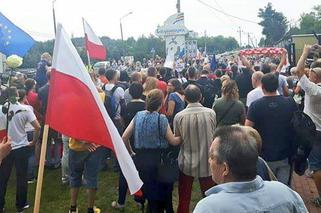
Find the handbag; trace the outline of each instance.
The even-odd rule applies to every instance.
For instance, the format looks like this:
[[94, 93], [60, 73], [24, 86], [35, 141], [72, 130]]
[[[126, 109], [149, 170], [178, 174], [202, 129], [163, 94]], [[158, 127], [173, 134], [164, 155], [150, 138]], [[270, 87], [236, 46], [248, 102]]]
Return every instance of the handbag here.
[[160, 135], [161, 137], [160, 114], [158, 118], [159, 136], [159, 141], [160, 157], [160, 161], [157, 167], [157, 180], [162, 183], [173, 183], [178, 180], [179, 172], [178, 161], [176, 157], [175, 158], [175, 153], [169, 149], [162, 149], [161, 146], [161, 142]]

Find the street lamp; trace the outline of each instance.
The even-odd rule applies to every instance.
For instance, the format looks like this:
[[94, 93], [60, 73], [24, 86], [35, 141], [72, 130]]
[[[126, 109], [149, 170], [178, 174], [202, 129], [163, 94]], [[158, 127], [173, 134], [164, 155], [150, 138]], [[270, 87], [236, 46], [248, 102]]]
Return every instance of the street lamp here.
[[52, 8], [53, 16], [54, 28], [54, 32], [56, 36], [56, 23], [55, 10], [54, 5], [56, 1], [57, 0], [53, 0], [52, 3]]
[[124, 45], [125, 47], [124, 42], [123, 34], [122, 23], [122, 19], [123, 19], [128, 16], [132, 14], [134, 12], [131, 11], [127, 13], [120, 18], [120, 24], [121, 38], [123, 46], [123, 57], [125, 53], [125, 50]]

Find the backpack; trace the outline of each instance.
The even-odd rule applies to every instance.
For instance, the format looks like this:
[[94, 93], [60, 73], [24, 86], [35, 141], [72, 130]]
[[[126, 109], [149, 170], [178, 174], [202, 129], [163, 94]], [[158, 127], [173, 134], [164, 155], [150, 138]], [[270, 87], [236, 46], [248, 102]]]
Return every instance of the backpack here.
[[307, 158], [309, 155], [312, 148], [312, 145], [315, 140], [316, 134], [316, 127], [314, 123], [310, 117], [302, 111], [298, 110], [299, 111], [294, 112], [291, 122], [292, 126], [294, 130], [295, 137], [295, 142], [297, 146], [294, 156], [292, 157], [293, 167], [294, 171], [301, 177], [304, 173], [308, 165]]
[[211, 82], [211, 80], [209, 80], [205, 85], [204, 87], [203, 85], [203, 94], [202, 94], [204, 98], [203, 104], [205, 107], [212, 108], [213, 102], [214, 104], [215, 97], [216, 95], [214, 86]]
[[299, 146], [308, 147], [312, 147], [312, 144], [315, 139], [316, 133], [316, 127], [314, 123], [310, 117], [302, 111], [298, 110], [299, 111], [294, 112], [291, 122], [293, 129], [295, 133], [295, 137], [296, 141]]
[[105, 90], [105, 98], [104, 105], [111, 119], [114, 119], [116, 115], [117, 111], [119, 107], [119, 104], [116, 103], [116, 99], [115, 98], [114, 93], [118, 87], [119, 86], [115, 86], [109, 91]]

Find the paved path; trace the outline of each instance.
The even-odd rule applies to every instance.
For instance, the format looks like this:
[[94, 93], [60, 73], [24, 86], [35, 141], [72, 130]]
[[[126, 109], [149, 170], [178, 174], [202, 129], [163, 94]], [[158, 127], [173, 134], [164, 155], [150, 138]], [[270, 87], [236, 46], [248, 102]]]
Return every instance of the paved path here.
[[321, 213], [321, 208], [318, 208], [309, 202], [311, 199], [317, 196], [318, 196], [317, 190], [313, 180], [312, 179], [305, 176], [306, 175], [300, 176], [299, 176], [295, 174], [293, 177], [292, 186], [292, 188], [300, 194], [304, 201], [310, 213]]

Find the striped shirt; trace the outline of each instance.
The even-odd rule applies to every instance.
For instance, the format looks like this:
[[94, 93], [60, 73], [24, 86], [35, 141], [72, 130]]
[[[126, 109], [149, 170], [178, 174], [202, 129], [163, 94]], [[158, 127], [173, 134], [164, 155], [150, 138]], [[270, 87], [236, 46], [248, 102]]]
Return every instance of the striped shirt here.
[[210, 146], [214, 139], [214, 133], [216, 125], [216, 117], [215, 112], [211, 109], [204, 107], [199, 103], [193, 103], [188, 105], [185, 109], [177, 114], [174, 119], [174, 126], [175, 134], [182, 137], [182, 142], [178, 160], [180, 171], [189, 176], [198, 177], [207, 177], [211, 176], [211, 174], [208, 162]]

